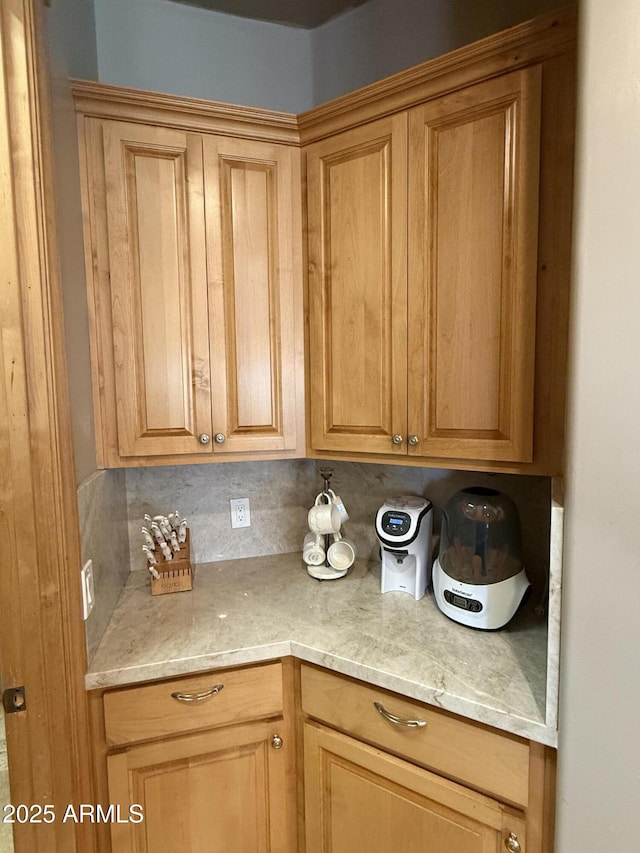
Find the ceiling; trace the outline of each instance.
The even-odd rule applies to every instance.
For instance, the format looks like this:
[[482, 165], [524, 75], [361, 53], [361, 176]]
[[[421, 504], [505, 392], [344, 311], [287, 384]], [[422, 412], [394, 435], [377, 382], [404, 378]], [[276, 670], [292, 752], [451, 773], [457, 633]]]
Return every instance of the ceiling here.
[[368, 0], [173, 0], [177, 2], [234, 15], [303, 28], [313, 28], [349, 9], [362, 5]]

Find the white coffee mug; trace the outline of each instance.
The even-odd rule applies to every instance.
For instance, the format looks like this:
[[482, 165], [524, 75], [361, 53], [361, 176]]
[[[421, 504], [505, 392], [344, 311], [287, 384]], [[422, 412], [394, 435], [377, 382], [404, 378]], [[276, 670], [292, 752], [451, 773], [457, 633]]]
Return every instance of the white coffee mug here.
[[333, 490], [329, 489], [328, 492], [331, 498], [332, 503], [337, 507], [340, 514], [341, 524], [345, 524], [349, 519], [349, 515], [343, 502], [340, 496], [336, 495], [336, 494]]
[[318, 566], [325, 562], [325, 551], [323, 545], [323, 535], [309, 531], [305, 536], [303, 544], [303, 560], [307, 565]]
[[322, 534], [326, 534], [337, 533], [340, 528], [340, 514], [338, 508], [332, 503], [319, 503], [323, 495], [318, 495], [315, 504], [308, 512], [308, 522], [310, 530], [315, 533]]
[[355, 562], [356, 552], [355, 546], [351, 540], [341, 537], [340, 533], [336, 533], [332, 536], [334, 540], [327, 550], [327, 558], [329, 563], [334, 569], [341, 570], [347, 569]]

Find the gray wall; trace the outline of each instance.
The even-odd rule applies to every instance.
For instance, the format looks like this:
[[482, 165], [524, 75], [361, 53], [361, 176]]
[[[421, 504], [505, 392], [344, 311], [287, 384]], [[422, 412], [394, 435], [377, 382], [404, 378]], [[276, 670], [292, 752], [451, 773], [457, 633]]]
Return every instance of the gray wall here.
[[638, 373], [640, 300], [640, 218], [638, 212], [640, 178], [640, 5], [636, 0], [583, 0], [581, 6], [576, 227], [574, 271], [573, 337], [565, 525], [565, 559], [560, 711], [558, 853], [639, 849], [637, 820], [640, 794], [638, 709], [640, 705], [640, 611], [640, 528], [635, 497], [640, 483], [640, 382]]
[[163, 0], [95, 0], [99, 72], [100, 80], [107, 83], [300, 113], [329, 99], [562, 5], [561, 0], [407, 0], [372, 0], [311, 31], [249, 20]]
[[162, 0], [95, 0], [99, 70], [100, 80], [107, 83], [298, 113], [308, 108], [311, 98], [310, 31], [231, 16]]
[[312, 52], [313, 100], [315, 105], [454, 49], [563, 5], [561, 0], [452, 0], [371, 0], [363, 5], [349, 11], [313, 31]]

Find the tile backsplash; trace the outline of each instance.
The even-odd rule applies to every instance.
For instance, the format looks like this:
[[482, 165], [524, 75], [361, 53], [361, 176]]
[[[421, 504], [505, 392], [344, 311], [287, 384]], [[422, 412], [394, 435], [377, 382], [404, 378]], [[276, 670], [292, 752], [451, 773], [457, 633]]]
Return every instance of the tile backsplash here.
[[[178, 510], [189, 522], [193, 559], [199, 563], [301, 550], [308, 507], [315, 496], [315, 467], [313, 461], [297, 459], [262, 462], [249, 462], [128, 469], [126, 475], [131, 563], [132, 569], [146, 568], [146, 563], [141, 551], [142, 539], [140, 532], [145, 513], [153, 516]], [[251, 527], [232, 529], [229, 500], [233, 498], [250, 498]]]
[[[303, 537], [307, 529], [306, 514], [323, 483], [318, 469], [327, 465], [333, 469], [332, 486], [342, 498], [350, 514], [345, 532], [355, 542], [360, 557], [376, 558], [379, 550], [374, 530], [375, 513], [386, 497], [406, 493], [424, 495], [435, 504], [435, 527], [439, 530], [442, 507], [455, 492], [462, 488], [475, 485], [486, 486], [505, 492], [516, 501], [521, 517], [526, 565], [532, 578], [544, 583], [549, 556], [550, 478], [335, 461], [330, 463], [308, 460], [282, 460], [270, 462], [221, 463], [212, 465], [166, 467], [126, 470], [126, 480], [132, 569], [144, 568], [140, 532], [144, 514], [166, 514], [176, 509], [189, 518], [195, 563], [301, 550]], [[229, 499], [249, 497], [252, 527], [232, 530]]]
[[[97, 646], [130, 570], [145, 568], [140, 531], [145, 513], [156, 515], [179, 510], [189, 521], [194, 563], [300, 551], [307, 528], [307, 513], [323, 483], [318, 469], [327, 465], [333, 469], [332, 488], [342, 497], [350, 516], [344, 532], [355, 542], [360, 558], [378, 559], [378, 545], [374, 529], [375, 513], [385, 499], [400, 494], [426, 495], [435, 505], [434, 530], [439, 531], [442, 507], [457, 490], [474, 485], [491, 487], [507, 494], [515, 501], [521, 517], [525, 565], [536, 596], [542, 597], [548, 577], [551, 482], [549, 478], [339, 461], [330, 462], [301, 459], [144, 468], [96, 472], [78, 490], [83, 560], [93, 558], [96, 583], [96, 606], [86, 625], [89, 660]], [[233, 498], [250, 498], [251, 527], [232, 530], [229, 500]]]

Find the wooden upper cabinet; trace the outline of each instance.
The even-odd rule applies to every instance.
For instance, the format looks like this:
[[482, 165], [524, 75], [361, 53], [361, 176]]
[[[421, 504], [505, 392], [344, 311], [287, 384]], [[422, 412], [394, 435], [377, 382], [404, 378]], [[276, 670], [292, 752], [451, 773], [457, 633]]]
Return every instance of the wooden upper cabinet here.
[[[138, 93], [83, 83], [90, 92], [80, 111], [79, 124], [95, 410], [99, 464], [104, 467], [135, 466], [221, 459], [274, 458], [299, 455], [304, 444], [304, 376], [300, 151], [291, 136], [289, 116], [220, 105], [189, 104], [188, 100]], [[206, 132], [209, 125], [255, 138]]]
[[533, 454], [536, 330], [539, 166], [541, 134], [541, 66], [532, 66], [432, 99], [408, 111], [330, 137], [309, 146], [307, 156], [308, 189], [311, 447], [315, 451], [369, 452], [420, 457], [441, 464], [457, 461], [531, 463]]
[[396, 115], [335, 136], [307, 148], [309, 294], [309, 337], [311, 445], [316, 449], [389, 453], [395, 448], [392, 435], [406, 433], [406, 269], [407, 127], [407, 114]]
[[425, 456], [525, 462], [532, 461], [536, 309], [541, 68], [534, 66], [437, 98], [410, 111], [408, 299], [409, 372], [409, 432], [419, 439], [408, 452]]
[[204, 140], [207, 234], [211, 306], [211, 364], [213, 388], [213, 433], [226, 440], [214, 443], [214, 452], [295, 449], [296, 429], [295, 320], [296, 231], [300, 234], [300, 217], [294, 211], [299, 204], [299, 159], [293, 149], [261, 142], [209, 137]]
[[576, 9], [565, 7], [371, 84], [299, 116], [301, 139], [307, 153], [309, 357], [309, 453], [317, 458], [377, 459], [437, 467], [557, 476], [563, 471], [571, 260], [576, 48]]
[[105, 194], [110, 276], [110, 303], [117, 424], [117, 449], [121, 457], [181, 453], [210, 453], [210, 448], [199, 441], [200, 434], [211, 434], [211, 413], [208, 338], [204, 203], [201, 137], [195, 134], [164, 128], [143, 127], [122, 122], [108, 122], [103, 127]]

